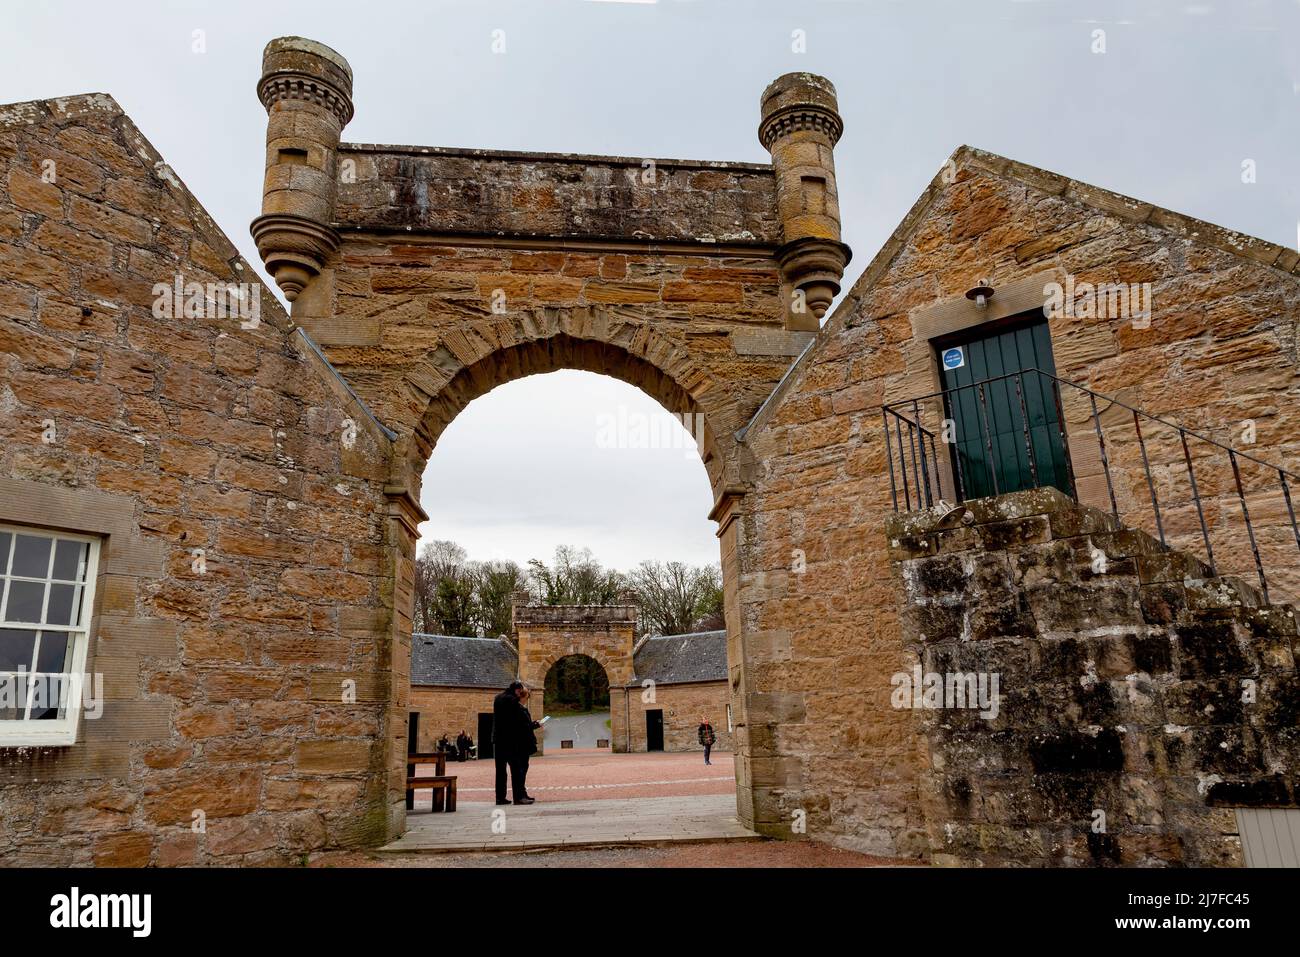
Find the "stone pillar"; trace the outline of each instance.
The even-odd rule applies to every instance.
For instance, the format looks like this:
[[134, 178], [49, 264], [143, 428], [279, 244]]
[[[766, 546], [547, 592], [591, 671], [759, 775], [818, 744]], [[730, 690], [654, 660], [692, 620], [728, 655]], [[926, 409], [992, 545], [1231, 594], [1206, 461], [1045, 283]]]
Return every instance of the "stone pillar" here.
[[379, 650], [378, 668], [387, 685], [383, 692], [386, 705], [381, 737], [385, 744], [384, 762], [387, 773], [387, 806], [386, 823], [388, 840], [395, 839], [405, 832], [405, 788], [410, 700], [410, 667], [415, 581], [415, 562], [419, 525], [429, 518], [407, 485], [398, 483], [385, 485], [388, 518], [384, 536], [385, 562], [391, 573], [384, 597], [389, 604], [388, 633]]
[[265, 265], [290, 302], [294, 301], [339, 247], [339, 238], [332, 227], [337, 189], [337, 153], [342, 130], [353, 115], [351, 70], [344, 58], [327, 46], [299, 37], [283, 37], [272, 40], [265, 48], [258, 94], [268, 113], [266, 167], [262, 213], [252, 224], [251, 231]]
[[[744, 547], [743, 506], [745, 492], [744, 488], [727, 488], [718, 499], [708, 517], [717, 522], [724, 593], [728, 670], [727, 688], [732, 710], [732, 746], [735, 763], [737, 814], [739, 822], [752, 829], [759, 829], [756, 800], [769, 784], [761, 775], [755, 782], [754, 769], [755, 758], [765, 756], [766, 736], [752, 734], [748, 710], [750, 669], [744, 638], [741, 586]], [[755, 739], [759, 746], [756, 754]]]
[[809, 73], [789, 73], [772, 82], [762, 94], [759, 139], [770, 152], [777, 176], [777, 197], [783, 243], [776, 253], [788, 294], [787, 329], [815, 330], [840, 288], [840, 281], [851, 254], [849, 248], [840, 241], [840, 217], [832, 152], [843, 130], [834, 87], [828, 79]]

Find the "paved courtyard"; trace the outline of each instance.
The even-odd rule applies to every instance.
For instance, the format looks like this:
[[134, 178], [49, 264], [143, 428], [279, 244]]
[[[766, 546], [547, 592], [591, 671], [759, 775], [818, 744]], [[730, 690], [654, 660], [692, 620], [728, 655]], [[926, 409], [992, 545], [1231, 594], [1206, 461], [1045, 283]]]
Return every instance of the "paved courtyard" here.
[[440, 852], [453, 851], [586, 847], [625, 843], [657, 843], [757, 840], [758, 836], [738, 822], [733, 795], [707, 795], [703, 796], [571, 801], [521, 806], [462, 805], [454, 814], [429, 814], [408, 816], [408, 833], [382, 850], [395, 852], [414, 851]]
[[736, 819], [733, 758], [730, 754], [715, 755], [714, 765], [705, 767], [701, 753], [614, 754], [603, 750], [552, 752], [532, 762], [527, 789], [539, 802], [531, 806], [495, 806], [493, 760], [451, 763], [446, 771], [458, 777], [458, 810], [451, 814], [431, 812], [432, 794], [417, 793], [416, 810], [408, 815], [408, 833], [382, 850], [386, 852], [429, 852], [588, 847], [630, 842], [645, 844], [755, 840], [757, 836]]
[[[734, 759], [730, 753], [714, 754], [712, 766], [704, 766], [702, 752], [668, 753], [614, 754], [605, 749], [554, 751], [532, 760], [527, 781], [529, 793], [541, 802], [717, 795], [734, 795]], [[458, 799], [461, 804], [494, 801], [495, 762], [487, 760], [448, 763], [447, 773], [458, 777]], [[432, 792], [417, 792], [415, 819], [432, 807]], [[431, 774], [433, 769], [425, 767], [419, 773]]]

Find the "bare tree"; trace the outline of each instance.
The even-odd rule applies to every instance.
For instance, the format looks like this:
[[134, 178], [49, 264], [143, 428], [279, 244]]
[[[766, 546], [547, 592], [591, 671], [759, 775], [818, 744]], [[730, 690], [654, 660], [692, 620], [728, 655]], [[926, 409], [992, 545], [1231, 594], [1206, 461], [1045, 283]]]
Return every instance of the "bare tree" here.
[[464, 630], [462, 607], [465, 599], [466, 560], [467, 551], [452, 541], [438, 540], [423, 544], [415, 564], [413, 626], [418, 632], [461, 634]]
[[527, 571], [512, 561], [470, 562], [465, 549], [452, 541], [440, 540], [423, 544], [414, 571], [414, 626], [417, 631], [454, 635], [493, 637], [508, 633], [511, 627], [511, 599], [515, 591], [525, 587], [545, 604], [604, 605], [621, 603], [630, 588], [639, 607], [640, 631], [665, 634], [724, 628], [720, 567], [716, 566], [689, 566], [684, 563], [645, 561], [628, 575], [602, 566], [587, 548], [557, 546], [552, 563], [531, 559]]
[[640, 626], [644, 632], [670, 635], [723, 627], [721, 573], [718, 565], [689, 566], [681, 562], [644, 561], [628, 575], [628, 583], [636, 595], [640, 613]]
[[529, 561], [531, 590], [545, 604], [607, 605], [618, 603], [620, 595], [626, 586], [626, 579], [620, 572], [602, 567], [588, 549], [569, 546], [557, 546], [551, 566], [537, 558]]
[[523, 588], [526, 582], [526, 574], [522, 568], [511, 560], [475, 563], [474, 571], [475, 587], [475, 612], [476, 626], [481, 636], [496, 637], [509, 633], [512, 626], [511, 600], [514, 592]]

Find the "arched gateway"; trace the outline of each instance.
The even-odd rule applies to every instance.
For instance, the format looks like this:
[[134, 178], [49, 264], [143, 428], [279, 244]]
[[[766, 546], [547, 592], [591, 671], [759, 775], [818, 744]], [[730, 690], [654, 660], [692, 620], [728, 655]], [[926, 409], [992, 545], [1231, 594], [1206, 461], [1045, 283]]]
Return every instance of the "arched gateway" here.
[[[404, 665], [410, 651], [409, 570], [414, 555], [421, 475], [441, 432], [472, 399], [514, 378], [566, 368], [605, 373], [639, 387], [690, 423], [711, 481], [722, 546], [733, 712], [744, 725], [744, 658], [739, 649], [736, 505], [745, 488], [745, 467], [736, 438], [808, 343], [836, 292], [850, 252], [840, 241], [832, 150], [842, 128], [830, 83], [805, 73], [781, 78], [764, 94], [761, 140], [773, 153], [773, 165], [347, 144], [339, 136], [353, 114], [351, 69], [335, 51], [303, 38], [282, 38], [267, 45], [259, 93], [269, 115], [263, 212], [252, 228], [266, 266], [293, 304], [292, 316], [380, 421], [398, 434], [389, 483], [396, 582], [393, 598], [391, 720], [402, 723], [408, 707]], [[739, 734], [739, 816], [752, 823], [749, 747]], [[402, 735], [393, 728], [388, 766], [400, 767]], [[394, 784], [387, 803], [400, 819], [402, 800]], [[531, 680], [540, 687], [548, 663], [540, 663]], [[627, 676], [613, 663], [611, 684]]]
[[610, 712], [609, 727], [595, 739], [605, 741], [612, 752], [659, 750], [696, 750], [697, 717], [705, 715], [716, 725], [716, 751], [732, 750], [731, 697], [727, 680], [726, 632], [714, 631], [668, 636], [636, 636], [638, 607], [631, 603], [592, 606], [532, 604], [526, 591], [513, 595], [511, 634], [493, 638], [419, 634], [413, 636], [410, 709], [420, 750], [431, 750], [439, 735], [456, 736], [457, 730], [477, 729], [481, 756], [491, 741], [493, 699], [511, 680], [522, 680], [535, 691], [528, 706], [536, 719], [548, 712], [552, 678], [560, 663], [583, 658], [599, 675], [600, 706]]

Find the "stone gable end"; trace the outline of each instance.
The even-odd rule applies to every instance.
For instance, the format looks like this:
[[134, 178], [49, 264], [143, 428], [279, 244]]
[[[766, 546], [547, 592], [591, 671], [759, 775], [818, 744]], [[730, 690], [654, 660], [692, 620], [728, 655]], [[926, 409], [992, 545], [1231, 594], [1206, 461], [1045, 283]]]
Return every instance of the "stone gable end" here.
[[[157, 315], [155, 284], [258, 282], [258, 277], [110, 97], [93, 95], [0, 108], [0, 470], [6, 477], [0, 520], [103, 536], [87, 671], [103, 673], [103, 717], [82, 720], [77, 744], [61, 748], [0, 748], [0, 858], [19, 863], [92, 864], [283, 863], [324, 844], [372, 842], [389, 831], [383, 749], [389, 696], [386, 599], [393, 577], [386, 483], [390, 439], [330, 372], [269, 291], [261, 287], [257, 327], [238, 315]], [[381, 690], [346, 698], [343, 681]]]
[[[1242, 420], [1254, 420], [1259, 437], [1250, 454], [1292, 469], [1300, 458], [1300, 357], [1296, 356], [1300, 293], [1293, 252], [966, 147], [958, 150], [824, 325], [814, 343], [744, 432], [754, 464], [753, 490], [745, 499], [741, 589], [750, 698], [769, 702], [765, 720], [750, 706], [748, 734], [754, 747], [771, 746], [773, 767], [787, 782], [755, 796], [756, 815], [772, 834], [788, 830], [791, 813], [807, 812], [810, 831], [876, 853], [919, 853], [926, 844], [917, 775], [927, 765], [916, 739], [913, 713], [890, 707], [891, 675], [908, 667], [899, 631], [900, 597], [889, 575], [884, 521], [893, 512], [890, 472], [882, 427], [882, 405], [936, 392], [940, 387], [932, 336], [1040, 307], [1046, 282], [1151, 283], [1152, 321], [1141, 330], [1128, 319], [1054, 318], [1050, 330], [1058, 375], [1231, 444]], [[1277, 569], [1281, 597], [1300, 595], [1292, 533], [1277, 493], [1256, 512], [1261, 550]], [[1149, 522], [1139, 461], [1115, 455], [1112, 464], [1123, 512]], [[1203, 482], [1215, 514], [1228, 515], [1231, 477], [1223, 464]], [[1185, 507], [1169, 536], [1175, 546], [1196, 541], [1195, 514]], [[1254, 576], [1243, 532], [1228, 560], [1237, 574]], [[964, 294], [982, 281], [996, 289], [985, 316]], [[1088, 425], [1086, 414], [1072, 419], [1071, 446]], [[1093, 483], [1082, 495], [1105, 496], [1104, 484]]]

